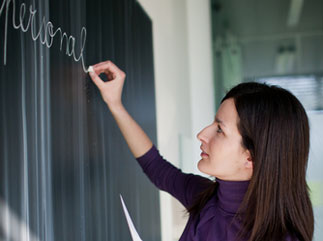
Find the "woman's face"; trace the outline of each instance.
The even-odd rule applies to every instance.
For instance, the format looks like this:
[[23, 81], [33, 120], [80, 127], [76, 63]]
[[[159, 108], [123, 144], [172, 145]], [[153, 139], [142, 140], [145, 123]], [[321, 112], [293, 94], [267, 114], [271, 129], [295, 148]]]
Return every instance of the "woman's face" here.
[[228, 98], [220, 106], [215, 118], [215, 121], [210, 125], [204, 128], [196, 137], [202, 142], [201, 148], [207, 155], [201, 155], [201, 159], [198, 164], [198, 169], [205, 174], [211, 175], [220, 179], [225, 180], [237, 181], [250, 180], [252, 173], [252, 163], [249, 151], [244, 149], [241, 144], [242, 142], [242, 138], [238, 130], [237, 125], [239, 118], [238, 114], [236, 110], [233, 98]]

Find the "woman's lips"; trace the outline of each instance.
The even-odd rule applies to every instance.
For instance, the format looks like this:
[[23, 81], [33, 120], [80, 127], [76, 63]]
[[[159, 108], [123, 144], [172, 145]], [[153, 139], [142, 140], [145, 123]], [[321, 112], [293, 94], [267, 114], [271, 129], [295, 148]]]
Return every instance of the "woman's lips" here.
[[209, 155], [203, 152], [201, 153], [201, 157], [208, 157]]

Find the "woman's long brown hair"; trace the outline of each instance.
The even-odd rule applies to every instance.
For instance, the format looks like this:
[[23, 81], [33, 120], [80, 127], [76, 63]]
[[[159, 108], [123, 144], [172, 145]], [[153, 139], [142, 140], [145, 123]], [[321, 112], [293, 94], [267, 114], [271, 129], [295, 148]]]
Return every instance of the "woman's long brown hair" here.
[[[253, 162], [253, 173], [248, 188], [241, 205], [235, 217], [241, 221], [241, 230], [237, 238], [250, 241], [260, 241], [283, 240], [286, 235], [294, 236], [301, 241], [311, 241], [313, 237], [314, 225], [313, 209], [309, 196], [309, 189], [306, 182], [306, 174], [309, 150], [309, 121], [303, 106], [293, 94], [281, 87], [253, 82], [239, 84], [231, 89], [220, 102], [233, 97], [239, 118], [237, 126], [242, 138], [242, 146], [250, 151]], [[188, 211], [193, 216], [198, 215], [206, 203], [217, 190], [216, 182], [201, 194], [198, 199]]]

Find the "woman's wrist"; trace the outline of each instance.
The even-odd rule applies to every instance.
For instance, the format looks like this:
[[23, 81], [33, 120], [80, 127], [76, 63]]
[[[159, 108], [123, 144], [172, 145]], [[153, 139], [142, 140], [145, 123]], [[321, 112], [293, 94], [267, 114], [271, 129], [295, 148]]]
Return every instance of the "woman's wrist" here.
[[123, 102], [119, 102], [117, 103], [111, 104], [107, 104], [108, 107], [112, 113], [115, 113], [121, 110], [124, 110], [125, 109], [122, 103]]

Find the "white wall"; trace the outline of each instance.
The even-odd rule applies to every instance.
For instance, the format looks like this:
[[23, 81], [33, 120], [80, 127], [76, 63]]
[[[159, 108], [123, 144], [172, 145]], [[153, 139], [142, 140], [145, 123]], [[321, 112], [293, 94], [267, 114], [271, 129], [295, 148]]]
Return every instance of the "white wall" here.
[[323, 130], [322, 126], [323, 120], [323, 111], [312, 111], [307, 113], [309, 118], [310, 130], [310, 149], [308, 165], [307, 176], [307, 183], [310, 189], [310, 193], [314, 212], [315, 227], [314, 228], [314, 241], [323, 240], [323, 184], [323, 179], [322, 175], [323, 169], [323, 149], [322, 151], [323, 142], [322, 138], [323, 134]]
[[[170, 162], [188, 172], [196, 172], [197, 162], [200, 158], [200, 143], [195, 136], [204, 127], [212, 122], [215, 114], [212, 71], [211, 28], [210, 5], [208, 0], [138, 0], [152, 20], [153, 26], [153, 35], [154, 57], [157, 119], [157, 146], [161, 154]], [[160, 196], [161, 204], [162, 241], [178, 240], [186, 223], [184, 209], [176, 200], [162, 191]]]

